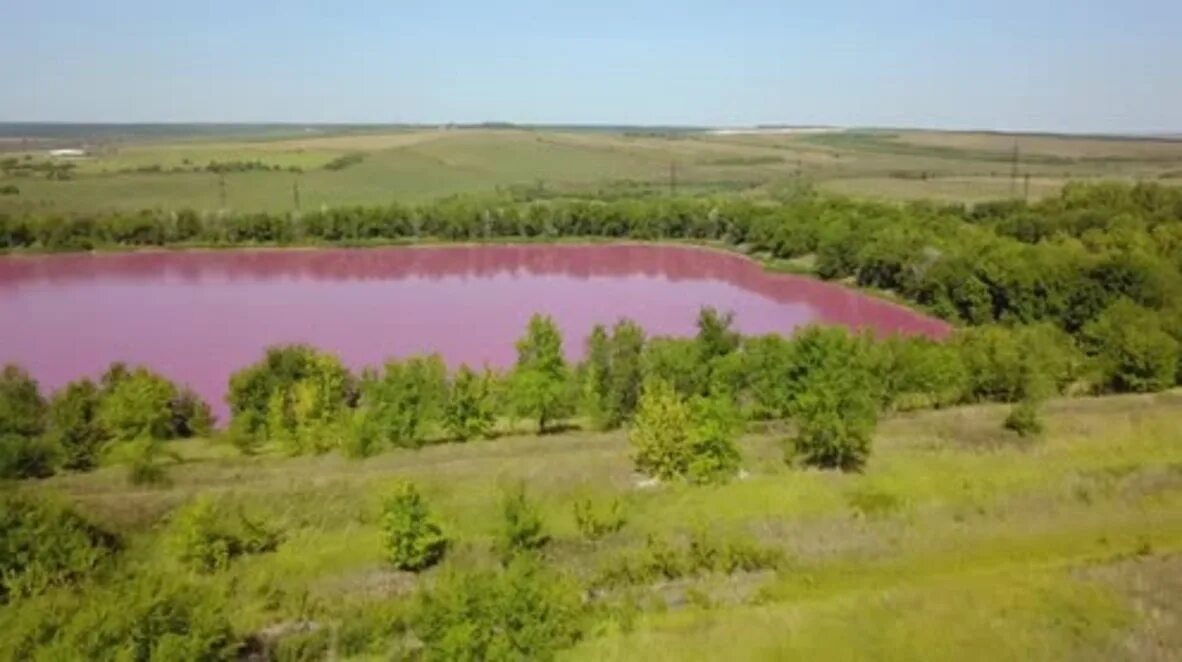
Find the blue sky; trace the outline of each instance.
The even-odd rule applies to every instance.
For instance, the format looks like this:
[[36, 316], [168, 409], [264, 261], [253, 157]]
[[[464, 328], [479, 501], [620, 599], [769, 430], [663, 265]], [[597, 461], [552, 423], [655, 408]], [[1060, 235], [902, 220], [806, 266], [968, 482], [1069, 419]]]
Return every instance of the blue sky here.
[[601, 0], [597, 2], [366, 1], [334, 2], [241, 0], [230, 2], [0, 0], [0, 121], [199, 121], [388, 122], [504, 121], [550, 123], [746, 125], [760, 123], [914, 126], [1105, 132], [1182, 131], [1182, 0], [1128, 0], [1121, 2], [1014, 0], [854, 2], [835, 0], [805, 2]]

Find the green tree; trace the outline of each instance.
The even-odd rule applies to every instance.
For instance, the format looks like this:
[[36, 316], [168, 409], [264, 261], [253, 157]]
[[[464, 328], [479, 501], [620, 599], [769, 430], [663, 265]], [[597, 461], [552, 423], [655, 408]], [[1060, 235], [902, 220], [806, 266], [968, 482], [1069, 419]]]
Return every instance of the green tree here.
[[120, 378], [102, 398], [98, 413], [98, 418], [104, 430], [114, 441], [127, 441], [139, 438], [162, 440], [175, 437], [173, 404], [179, 395], [176, 386], [168, 380], [140, 366], [124, 377]]
[[231, 425], [238, 433], [258, 435], [267, 440], [282, 440], [295, 452], [310, 450], [327, 450], [328, 445], [321, 436], [334, 426], [341, 423], [346, 409], [355, 405], [357, 388], [353, 377], [338, 358], [304, 345], [289, 345], [268, 348], [262, 360], [231, 375], [227, 400], [232, 414]]
[[743, 423], [728, 398], [720, 396], [716, 397], [696, 398], [691, 404], [693, 426], [687, 450], [685, 475], [691, 482], [704, 483], [726, 481], [739, 470], [740, 455], [734, 440]]
[[549, 569], [542, 563], [530, 557], [518, 557], [500, 572], [484, 571], [445, 574], [432, 588], [419, 593], [411, 618], [414, 634], [422, 643], [421, 657], [426, 660], [487, 660], [492, 661], [553, 659], [556, 652], [574, 645], [586, 631], [588, 612], [578, 588], [570, 579]]
[[788, 453], [808, 465], [846, 470], [858, 470], [864, 465], [870, 453], [872, 435], [877, 422], [877, 397], [868, 371], [857, 366], [829, 363], [807, 374], [799, 393], [792, 401], [789, 409], [798, 430]]
[[516, 410], [519, 414], [537, 419], [539, 432], [546, 432], [548, 424], [569, 412], [570, 404], [569, 373], [563, 353], [561, 332], [550, 317], [535, 314], [531, 317], [525, 336], [516, 343], [518, 358], [512, 378], [512, 392]]
[[37, 382], [18, 366], [7, 363], [0, 372], [0, 436], [13, 435], [24, 437], [35, 437], [43, 432], [46, 403], [40, 394]]
[[360, 408], [366, 412], [368, 423], [374, 426], [374, 433], [384, 443], [407, 447], [419, 447], [424, 443], [428, 428], [440, 419], [447, 392], [446, 369], [441, 356], [434, 354], [429, 356], [412, 357], [403, 361], [388, 361], [380, 374], [368, 373], [362, 378]]
[[1126, 299], [1120, 299], [1107, 308], [1099, 317], [1086, 325], [1082, 331], [1082, 342], [1096, 365], [1100, 387], [1104, 390], [1122, 392], [1150, 392], [1162, 390], [1174, 385], [1179, 356], [1179, 343], [1164, 330], [1159, 315]]
[[691, 426], [691, 413], [689, 407], [668, 382], [657, 378], [652, 378], [645, 382], [636, 413], [629, 432], [635, 466], [640, 473], [663, 480], [670, 480], [685, 475], [688, 463], [686, 450], [690, 442]]
[[651, 379], [645, 383], [636, 415], [629, 432], [634, 462], [638, 472], [664, 480], [679, 478], [698, 483], [726, 480], [737, 471], [740, 458], [734, 439], [741, 424], [740, 418], [725, 397], [704, 398], [696, 396], [688, 402], [678, 395], [668, 383], [658, 379]]
[[387, 560], [398, 569], [417, 572], [433, 565], [441, 560], [447, 548], [448, 541], [440, 526], [432, 517], [423, 498], [412, 483], [404, 482], [397, 485], [383, 505], [381, 520], [384, 553]]
[[495, 417], [493, 406], [493, 374], [487, 370], [482, 374], [477, 374], [465, 365], [455, 372], [450, 381], [444, 409], [444, 425], [452, 436], [461, 441], [465, 441], [480, 436], [488, 437], [492, 434]]
[[584, 396], [594, 424], [601, 429], [612, 429], [629, 420], [635, 411], [644, 377], [643, 357], [646, 340], [644, 330], [631, 320], [620, 320], [614, 326], [610, 334], [600, 325], [595, 326], [587, 340], [586, 359], [583, 366]]
[[91, 469], [97, 465], [102, 445], [105, 440], [105, 432], [99, 420], [99, 411], [101, 400], [99, 389], [91, 380], [83, 379], [68, 384], [53, 395], [48, 406], [46, 439], [58, 450], [62, 467], [69, 470], [84, 471]]

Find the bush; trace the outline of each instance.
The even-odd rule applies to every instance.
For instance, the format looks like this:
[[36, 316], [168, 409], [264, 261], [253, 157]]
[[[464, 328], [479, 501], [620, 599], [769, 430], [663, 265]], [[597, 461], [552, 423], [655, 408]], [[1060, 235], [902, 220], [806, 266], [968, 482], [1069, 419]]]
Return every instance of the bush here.
[[551, 660], [556, 653], [577, 643], [586, 631], [588, 613], [577, 588], [570, 580], [529, 559], [517, 559], [501, 572], [452, 573], [445, 576], [431, 589], [419, 595], [412, 619], [414, 633], [423, 644], [422, 657], [428, 660]]
[[1161, 319], [1157, 313], [1137, 305], [1126, 299], [1121, 299], [1104, 310], [1102, 314], [1082, 329], [1082, 341], [1095, 362], [1099, 376], [1101, 390], [1121, 392], [1151, 392], [1163, 390], [1174, 385], [1179, 357], [1179, 343], [1164, 330]]
[[341, 424], [345, 410], [356, 404], [357, 390], [354, 378], [337, 357], [303, 345], [269, 347], [262, 360], [231, 375], [227, 400], [231, 410], [231, 425], [241, 434], [253, 434], [266, 441], [276, 441], [283, 444], [294, 454], [312, 451], [327, 451], [329, 445], [324, 438], [342, 431], [328, 429]]
[[633, 457], [636, 469], [642, 473], [665, 481], [686, 475], [688, 464], [687, 451], [690, 441], [691, 416], [689, 408], [668, 382], [655, 378], [647, 381], [642, 391], [636, 415], [629, 431], [629, 439], [633, 449]]
[[503, 491], [501, 502], [503, 521], [499, 544], [503, 558], [508, 559], [520, 554], [539, 551], [548, 543], [549, 537], [544, 531], [544, 525], [536, 506], [528, 500], [524, 483], [517, 483]]
[[0, 479], [46, 478], [54, 473], [54, 467], [58, 462], [55, 448], [42, 437], [27, 437], [14, 434], [0, 435]]
[[1004, 423], [1004, 427], [1015, 432], [1021, 437], [1036, 436], [1044, 430], [1039, 410], [1039, 404], [1036, 399], [1028, 398], [1013, 405]]
[[281, 540], [279, 533], [247, 517], [241, 509], [235, 512], [207, 497], [200, 497], [175, 515], [170, 526], [173, 549], [180, 560], [187, 565], [202, 572], [212, 572], [226, 569], [232, 560], [240, 556], [275, 551]]
[[487, 370], [480, 376], [466, 366], [461, 366], [451, 379], [444, 411], [444, 424], [453, 437], [461, 441], [466, 441], [479, 436], [488, 437], [492, 435], [495, 416], [493, 405], [493, 374]]
[[852, 365], [845, 366], [831, 365], [815, 371], [807, 377], [801, 392], [791, 403], [790, 410], [798, 431], [787, 454], [789, 459], [796, 458], [808, 465], [824, 468], [839, 468], [847, 471], [860, 469], [869, 457], [872, 435], [877, 422], [876, 397], [868, 374]]
[[26, 604], [19, 614], [6, 620], [5, 636], [0, 639], [0, 652], [14, 652], [12, 659], [74, 660], [83, 659], [146, 662], [150, 660], [237, 660], [244, 649], [242, 639], [235, 635], [228, 616], [229, 610], [225, 594], [200, 583], [177, 577], [150, 574], [123, 577], [105, 586], [96, 586], [84, 597], [56, 593]]
[[581, 499], [574, 503], [573, 510], [576, 526], [585, 539], [593, 541], [618, 531], [626, 524], [626, 519], [621, 502], [617, 500], [612, 501], [604, 513], [598, 513], [590, 499]]
[[69, 585], [89, 577], [114, 553], [118, 544], [117, 538], [93, 525], [69, 508], [53, 500], [35, 500], [10, 494], [0, 499], [0, 603], [15, 597], [36, 596], [52, 587]]
[[722, 397], [696, 398], [688, 405], [668, 383], [658, 379], [651, 379], [646, 384], [629, 434], [636, 469], [642, 473], [664, 480], [682, 478], [697, 483], [725, 480], [737, 471], [740, 455], [732, 440], [741, 422], [729, 404]]
[[398, 569], [417, 572], [438, 563], [442, 558], [449, 543], [441, 528], [431, 516], [425, 502], [413, 484], [401, 482], [384, 502], [381, 520], [384, 553], [387, 560]]
[[0, 436], [13, 435], [25, 437], [33, 437], [39, 435], [44, 428], [44, 419], [46, 404], [39, 391], [37, 382], [18, 366], [7, 363], [0, 372]]
[[614, 587], [644, 585], [659, 581], [666, 581], [712, 573], [730, 574], [775, 569], [781, 565], [784, 557], [781, 549], [761, 546], [743, 536], [719, 540], [703, 529], [697, 529], [690, 537], [688, 544], [674, 545], [665, 539], [650, 535], [642, 549], [625, 552], [608, 561], [600, 567], [592, 583], [595, 587]]
[[67, 470], [85, 471], [93, 468], [97, 465], [102, 445], [106, 436], [98, 418], [98, 414], [101, 401], [99, 390], [91, 380], [80, 380], [69, 384], [55, 393], [51, 399], [48, 407], [46, 436], [48, 441], [60, 454], [60, 465]]
[[403, 361], [390, 361], [385, 364], [381, 373], [367, 372], [362, 379], [360, 406], [374, 445], [390, 444], [405, 447], [420, 447], [424, 442], [428, 427], [439, 419], [447, 392], [445, 364], [439, 354], [422, 357], [412, 357]]

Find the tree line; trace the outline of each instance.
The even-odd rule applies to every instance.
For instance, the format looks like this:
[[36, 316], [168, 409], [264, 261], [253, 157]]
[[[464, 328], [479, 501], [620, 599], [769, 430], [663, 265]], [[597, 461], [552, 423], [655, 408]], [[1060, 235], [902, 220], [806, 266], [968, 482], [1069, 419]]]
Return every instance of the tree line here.
[[426, 241], [476, 241], [500, 238], [540, 239], [577, 237], [643, 240], [686, 240], [722, 243], [776, 260], [810, 258], [817, 276], [890, 291], [946, 319], [965, 324], [1050, 322], [1075, 335], [1123, 298], [1139, 307], [1137, 314], [1176, 338], [1182, 337], [1182, 191], [1157, 184], [1072, 183], [1057, 196], [1038, 202], [1006, 201], [972, 206], [858, 201], [798, 189], [781, 197], [691, 197], [596, 199], [521, 199], [512, 195], [459, 197], [424, 204], [333, 208], [301, 213], [253, 213], [144, 210], [136, 213], [0, 215], [0, 250], [85, 250], [94, 248], [198, 245], [229, 246]]
[[[869, 456], [871, 436], [880, 413], [984, 401], [1016, 403], [1010, 426], [1021, 434], [1038, 432], [1038, 403], [1055, 394], [1161, 391], [1178, 383], [1180, 348], [1172, 336], [1145, 320], [1136, 304], [1122, 299], [1085, 326], [1077, 338], [1051, 323], [1008, 326], [993, 324], [958, 329], [946, 341], [900, 336], [881, 338], [840, 328], [808, 327], [792, 335], [741, 336], [731, 316], [706, 307], [700, 313], [694, 338], [650, 337], [630, 319], [594, 327], [585, 341], [583, 361], [569, 362], [561, 331], [551, 318], [535, 314], [517, 344], [517, 363], [504, 372], [463, 366], [450, 372], [439, 355], [412, 356], [353, 373], [334, 355], [303, 345], [269, 347], [261, 360], [232, 374], [226, 396], [231, 418], [221, 435], [247, 454], [274, 447], [294, 456], [337, 451], [351, 457], [366, 457], [390, 448], [495, 437], [525, 424], [542, 435], [576, 424], [603, 430], [628, 427], [638, 471], [659, 478], [704, 482], [733, 476], [741, 461], [734, 441], [750, 421], [790, 421], [795, 432], [784, 441], [787, 461], [857, 470]], [[194, 394], [147, 369], [114, 364], [96, 384], [85, 379], [68, 384], [45, 401], [32, 377], [11, 365], [0, 376], [0, 476], [30, 477], [94, 468], [109, 452], [127, 460], [136, 480], [153, 481], [166, 459], [160, 441], [210, 434], [211, 409]]]

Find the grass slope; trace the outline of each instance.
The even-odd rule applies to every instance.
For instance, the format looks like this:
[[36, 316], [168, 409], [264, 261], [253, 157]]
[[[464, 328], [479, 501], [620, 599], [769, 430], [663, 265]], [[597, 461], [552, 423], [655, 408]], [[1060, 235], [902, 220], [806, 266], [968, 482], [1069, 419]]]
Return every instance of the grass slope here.
[[[119, 467], [19, 486], [15, 489], [61, 492], [95, 518], [129, 534], [128, 565], [159, 570], [175, 565], [161, 529], [172, 509], [199, 494], [213, 494], [261, 512], [285, 530], [285, 541], [275, 553], [243, 558], [207, 581], [231, 593], [234, 625], [245, 633], [304, 618], [338, 628], [354, 608], [372, 614], [429, 579], [391, 571], [381, 562], [375, 517], [378, 500], [397, 478], [414, 479], [458, 543], [445, 564], [465, 566], [495, 562], [490, 548], [499, 520], [498, 487], [523, 478], [555, 538], [547, 553], [552, 563], [587, 578], [652, 535], [676, 542], [701, 529], [717, 537], [746, 536], [786, 554], [780, 571], [655, 582], [606, 599], [632, 600], [640, 611], [606, 621], [568, 656], [575, 659], [885, 659], [1168, 659], [1182, 641], [1182, 434], [1177, 429], [1182, 393], [1155, 395], [1055, 401], [1049, 405], [1047, 434], [1028, 443], [1001, 429], [1006, 407], [982, 406], [895, 416], [881, 424], [869, 467], [860, 475], [790, 469], [780, 461], [782, 432], [767, 430], [742, 439], [747, 478], [723, 486], [638, 488], [625, 434], [573, 432], [543, 437], [510, 435], [495, 441], [397, 451], [359, 462], [336, 457], [239, 457], [227, 447], [200, 442], [175, 445], [186, 460], [171, 470], [173, 485], [157, 489], [129, 488]], [[572, 517], [573, 503], [581, 498], [622, 501], [629, 521], [622, 530], [594, 544], [580, 539]], [[0, 640], [18, 636], [20, 620], [12, 608], [0, 608]]]

